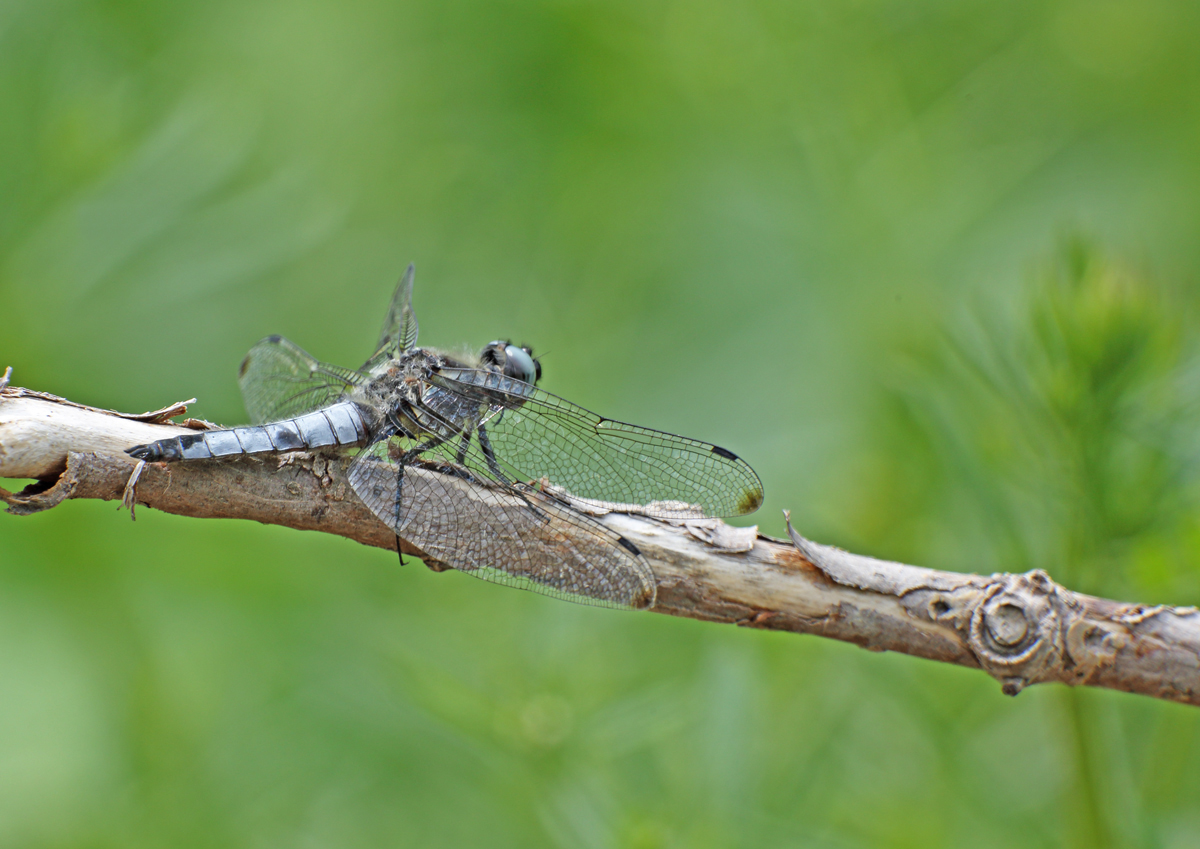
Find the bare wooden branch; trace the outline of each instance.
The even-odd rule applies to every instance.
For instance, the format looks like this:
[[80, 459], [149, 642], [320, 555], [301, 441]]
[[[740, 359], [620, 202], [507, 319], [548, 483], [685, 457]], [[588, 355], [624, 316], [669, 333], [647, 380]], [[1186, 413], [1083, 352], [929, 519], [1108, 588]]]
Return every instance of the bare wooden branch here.
[[[1040, 571], [985, 576], [944, 572], [868, 558], [810, 542], [789, 529], [791, 543], [727, 526], [718, 521], [670, 523], [613, 511], [598, 518], [632, 541], [646, 556], [658, 581], [656, 612], [717, 622], [814, 634], [851, 642], [875, 651], [892, 651], [982, 669], [1000, 681], [1005, 693], [1014, 694], [1030, 684], [1045, 682], [1101, 686], [1200, 706], [1200, 614], [1196, 609], [1121, 603], [1070, 592]], [[88, 408], [21, 388], [0, 388], [0, 477], [39, 479], [22, 493], [0, 492], [11, 514], [26, 515], [51, 508], [69, 498], [123, 499], [134, 491], [136, 503], [187, 516], [239, 518], [336, 534], [376, 547], [395, 549], [396, 537], [357, 499], [346, 479], [347, 458], [301, 452], [263, 458], [242, 456], [219, 461], [139, 465], [122, 450], [185, 430], [179, 426], [153, 423], [183, 413], [182, 404], [134, 417]], [[420, 550], [401, 540], [402, 551], [422, 558]]]

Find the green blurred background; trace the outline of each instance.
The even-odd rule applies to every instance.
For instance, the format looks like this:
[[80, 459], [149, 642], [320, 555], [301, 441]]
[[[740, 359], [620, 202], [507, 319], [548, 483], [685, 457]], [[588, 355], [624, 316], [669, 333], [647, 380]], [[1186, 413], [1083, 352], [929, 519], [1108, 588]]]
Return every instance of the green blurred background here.
[[[184, 3], [9, 0], [0, 4], [0, 366], [14, 366], [14, 383], [133, 412], [197, 395], [192, 414], [229, 424], [244, 420], [234, 370], [260, 336], [283, 332], [323, 359], [355, 366], [369, 354], [396, 278], [413, 259], [423, 343], [474, 348], [503, 335], [546, 351], [544, 387], [608, 415], [715, 441], [748, 458], [766, 482], [761, 530], [780, 536], [785, 506], [807, 536], [866, 553], [964, 572], [1043, 568], [1075, 588], [1141, 602], [1200, 603], [1200, 290], [1200, 6], [1184, 2], [541, 2], [249, 0]], [[29, 519], [0, 516], [0, 845], [7, 847], [719, 847], [1200, 846], [1200, 712], [1119, 693], [1038, 687], [1010, 700], [984, 674], [819, 640], [575, 606], [420, 567], [340, 539], [231, 521], [200, 521], [79, 501]]]

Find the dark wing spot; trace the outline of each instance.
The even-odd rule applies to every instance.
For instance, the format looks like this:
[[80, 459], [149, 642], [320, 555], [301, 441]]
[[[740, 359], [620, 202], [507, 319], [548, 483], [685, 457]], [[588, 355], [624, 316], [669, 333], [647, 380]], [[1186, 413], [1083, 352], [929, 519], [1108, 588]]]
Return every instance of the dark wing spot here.
[[763, 489], [758, 489], [748, 490], [743, 493], [737, 504], [739, 515], [751, 513], [755, 511], [762, 505], [764, 496]]
[[715, 454], [728, 460], [735, 461], [739, 459], [735, 454], [719, 446], [714, 445], [710, 451]]
[[277, 344], [282, 341], [283, 337], [277, 334], [274, 334], [266, 337], [266, 341], [267, 341], [273, 344]]
[[641, 552], [633, 543], [623, 536], [618, 536], [618, 543], [635, 556], [640, 556]]
[[238, 375], [239, 379], [244, 377], [250, 361], [250, 357], [248, 354], [243, 360], [240, 365], [238, 371]]

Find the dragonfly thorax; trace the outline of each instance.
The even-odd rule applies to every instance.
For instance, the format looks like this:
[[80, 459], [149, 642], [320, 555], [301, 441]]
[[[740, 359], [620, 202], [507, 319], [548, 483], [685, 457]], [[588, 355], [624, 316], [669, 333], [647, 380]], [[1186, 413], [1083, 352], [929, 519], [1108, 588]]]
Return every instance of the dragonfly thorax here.
[[447, 364], [449, 358], [428, 349], [415, 348], [401, 353], [377, 367], [371, 379], [351, 393], [351, 397], [361, 409], [371, 431], [375, 433], [387, 427], [389, 422], [399, 416], [407, 417], [404, 411], [419, 402], [428, 385], [429, 375]]
[[431, 436], [446, 438], [473, 429], [486, 414], [488, 405], [479, 396], [469, 399], [439, 387], [431, 378], [444, 369], [459, 370], [476, 368], [533, 384], [540, 376], [540, 366], [529, 348], [519, 348], [506, 342], [494, 342], [485, 347], [477, 363], [464, 362], [455, 357], [432, 349], [416, 348], [401, 352], [378, 369], [373, 379], [360, 388], [353, 398], [359, 404], [373, 434], [389, 430], [411, 439], [421, 440]]

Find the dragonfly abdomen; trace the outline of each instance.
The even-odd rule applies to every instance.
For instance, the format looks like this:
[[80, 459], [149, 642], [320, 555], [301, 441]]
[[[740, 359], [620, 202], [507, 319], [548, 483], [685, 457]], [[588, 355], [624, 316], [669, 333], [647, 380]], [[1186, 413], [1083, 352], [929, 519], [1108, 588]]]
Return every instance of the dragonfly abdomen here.
[[128, 449], [127, 453], [136, 458], [148, 461], [208, 459], [225, 456], [299, 450], [332, 446], [349, 446], [361, 444], [368, 437], [368, 429], [356, 404], [345, 401], [298, 417], [265, 424], [199, 432], [175, 437]]

